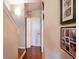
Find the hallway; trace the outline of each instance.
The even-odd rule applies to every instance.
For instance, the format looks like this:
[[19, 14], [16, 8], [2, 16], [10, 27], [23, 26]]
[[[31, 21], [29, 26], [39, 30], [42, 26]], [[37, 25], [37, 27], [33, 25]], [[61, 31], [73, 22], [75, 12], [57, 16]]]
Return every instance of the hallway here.
[[[75, 17], [74, 15], [71, 15], [72, 14], [74, 13], [72, 12], [73, 10], [71, 10], [71, 8], [73, 5], [70, 4], [73, 4], [73, 1], [75, 1], [75, 0], [62, 0], [60, 1], [60, 0], [4, 0], [4, 8], [3, 8], [3, 12], [4, 14], [3, 15], [4, 16], [4, 22], [3, 23], [4, 23], [4, 42], [3, 42], [4, 44], [3, 44], [4, 45], [3, 48], [4, 48], [4, 59], [76, 59], [76, 24], [75, 21], [71, 20], [72, 22], [68, 22], [68, 20], [70, 21], [68, 18], [70, 18], [70, 19], [73, 18], [73, 16]], [[59, 12], [61, 11], [61, 9], [63, 10], [65, 8], [66, 9], [66, 7], [68, 7], [69, 8], [68, 11], [67, 10], [63, 11], [64, 13]], [[64, 1], [64, 3], [62, 2], [63, 5], [64, 5], [64, 8], [60, 8], [63, 7], [60, 5], [61, 3], [59, 2]], [[67, 19], [63, 19], [63, 18], [66, 18], [66, 16], [69, 16], [69, 17], [67, 17]], [[64, 15], [64, 17], [63, 16], [61, 17], [61, 14], [63, 14]], [[65, 24], [65, 21], [68, 22], [68, 23]], [[68, 3], [68, 5], [65, 6], [65, 4], [67, 4]], [[75, 8], [72, 8], [72, 9], [75, 9]], [[69, 7], [67, 6], [70, 5]], [[69, 15], [71, 15], [70, 17]], [[70, 23], [69, 25], [68, 23]], [[70, 14], [70, 13], [72, 13]], [[75, 3], [75, 2], [74, 3]], [[61, 7], [60, 6], [61, 6]], [[70, 11], [69, 10], [70, 10]], [[75, 12], [74, 12], [75, 13]], [[62, 18], [62, 19], [61, 18]], [[63, 20], [62, 20], [63, 19]], [[74, 19], [75, 20], [75, 19]], [[73, 23], [72, 23], [73, 22]], [[64, 24], [63, 23], [64, 23]]]
[[[42, 50], [43, 48], [42, 47], [43, 45], [42, 45], [42, 21], [43, 20], [41, 16], [42, 14], [41, 14], [42, 10], [41, 10], [41, 2], [33, 2], [33, 3], [30, 3], [28, 2], [28, 3], [20, 3], [18, 1], [16, 3], [13, 3], [13, 1], [8, 0], [6, 1], [6, 0], [4, 0], [4, 14], [5, 16], [4, 17], [5, 20], [4, 21], [6, 20], [6, 23], [4, 23], [5, 25], [6, 30], [8, 30], [5, 32], [6, 33], [5, 37], [8, 37], [9, 39], [7, 39], [5, 38], [9, 43], [8, 43], [9, 46], [11, 46], [11, 48], [10, 47], [7, 48], [12, 49], [10, 51], [12, 51], [14, 54], [12, 55], [12, 54], [8, 53], [8, 56], [6, 56], [7, 53], [6, 52], [8, 52], [9, 50], [7, 49], [7, 50], [5, 49], [5, 51], [6, 51], [5, 53], [5, 58], [9, 59], [9, 57], [10, 57], [10, 59], [14, 58], [13, 59], [42, 59], [42, 54], [43, 53]], [[11, 40], [11, 37], [14, 37], [15, 39], [14, 41], [13, 39]], [[11, 4], [8, 3], [7, 1], [10, 1]], [[5, 41], [5, 47], [7, 47], [6, 45], [7, 45]], [[8, 32], [10, 32], [9, 34], [9, 36], [7, 34]], [[7, 29], [6, 27], [9, 27], [9, 29]], [[13, 56], [13, 57], [10, 57], [9, 55]], [[16, 43], [16, 45], [13, 43], [14, 42]], [[12, 29], [14, 25], [14, 29]], [[18, 40], [15, 42], [15, 40]], [[15, 45], [12, 47], [12, 45]], [[8, 24], [8, 26], [6, 26]], [[9, 30], [10, 28], [11, 30]], [[16, 30], [16, 32], [14, 32]], [[13, 34], [11, 35], [11, 33]], [[11, 35], [11, 37], [9, 37]], [[9, 8], [11, 8], [9, 9]], [[8, 16], [10, 16], [8, 17]], [[9, 31], [7, 32], [7, 31]], [[17, 34], [15, 35], [15, 34]], [[16, 46], [16, 45], [18, 45]], [[23, 1], [23, 0], [22, 0]], [[8, 6], [7, 5], [8, 5]], [[10, 24], [9, 24], [10, 23]], [[12, 31], [11, 30], [12, 30]], [[11, 32], [10, 31], [11, 31]], [[10, 40], [10, 41], [9, 40]], [[8, 51], [7, 50], [8, 50]], [[13, 52], [14, 51], [14, 52]], [[15, 57], [16, 56], [16, 57]], [[8, 57], [8, 58], [7, 58]]]

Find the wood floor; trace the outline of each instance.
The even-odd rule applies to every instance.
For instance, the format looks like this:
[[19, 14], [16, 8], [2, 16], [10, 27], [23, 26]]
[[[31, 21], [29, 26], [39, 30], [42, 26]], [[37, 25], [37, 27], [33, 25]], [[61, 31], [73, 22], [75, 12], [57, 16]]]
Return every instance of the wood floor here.
[[33, 47], [26, 49], [26, 53], [23, 58], [24, 59], [42, 59], [42, 55], [41, 48], [39, 47], [35, 47], [31, 46]]
[[18, 59], [20, 59], [21, 56], [25, 50], [26, 49], [20, 48], [18, 48]]

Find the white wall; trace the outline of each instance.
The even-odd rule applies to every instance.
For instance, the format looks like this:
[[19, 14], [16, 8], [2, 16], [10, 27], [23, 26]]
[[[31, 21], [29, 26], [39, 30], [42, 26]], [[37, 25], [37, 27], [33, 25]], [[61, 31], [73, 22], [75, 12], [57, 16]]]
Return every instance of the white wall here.
[[[18, 48], [23, 48], [24, 50], [25, 46], [25, 24], [24, 11], [23, 13], [24, 9], [24, 4], [23, 3], [19, 4], [15, 5], [17, 4], [10, 4], [10, 10], [9, 10], [11, 14], [14, 19], [14, 20], [16, 23], [19, 30], [19, 32], [18, 35], [19, 33], [18, 38], [19, 36], [18, 43]], [[16, 8], [21, 8], [21, 15], [17, 16], [19, 15], [16, 15], [14, 11]]]
[[19, 29], [18, 38], [18, 48], [25, 48], [25, 32], [23, 28], [23, 30]]
[[6, 59], [18, 59], [18, 28], [13, 20], [13, 19], [8, 11], [8, 10], [4, 5], [3, 14], [3, 19], [4, 17], [3, 22], [3, 58]]
[[[44, 36], [44, 42], [43, 40], [44, 44], [44, 55], [45, 59], [73, 59], [70, 55], [63, 51], [60, 47], [60, 29], [61, 25], [60, 24], [60, 0], [44, 0], [44, 5], [45, 3], [44, 8], [45, 6], [44, 11], [45, 16], [44, 23], [44, 30], [43, 28]], [[64, 25], [67, 26], [71, 26], [69, 25]], [[76, 24], [72, 24], [70, 25], [74, 25]]]

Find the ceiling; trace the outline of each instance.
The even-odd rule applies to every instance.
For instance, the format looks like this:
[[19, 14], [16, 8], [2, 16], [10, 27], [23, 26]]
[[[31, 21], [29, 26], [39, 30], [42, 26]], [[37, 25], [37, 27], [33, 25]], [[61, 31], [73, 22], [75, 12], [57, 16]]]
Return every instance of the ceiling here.
[[28, 11], [32, 11], [40, 9], [41, 7], [40, 8], [40, 3], [25, 3], [25, 9], [28, 13]]
[[[40, 8], [40, 1], [42, 0], [4, 0], [4, 2], [7, 7], [14, 18], [15, 21], [17, 25], [20, 30], [24, 30], [25, 26], [25, 14], [28, 12], [35, 10], [39, 10]], [[19, 15], [15, 15], [15, 10], [16, 8], [20, 8], [21, 12], [22, 13], [18, 16]], [[24, 6], [24, 4], [25, 4], [25, 5]]]
[[8, 3], [6, 4], [16, 4], [27, 3], [38, 3], [42, 1], [43, 0], [3, 0], [3, 1]]

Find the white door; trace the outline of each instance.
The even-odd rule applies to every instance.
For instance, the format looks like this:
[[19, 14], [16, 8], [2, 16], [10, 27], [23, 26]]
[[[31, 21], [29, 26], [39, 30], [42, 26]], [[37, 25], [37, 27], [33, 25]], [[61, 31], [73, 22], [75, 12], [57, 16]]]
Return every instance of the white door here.
[[34, 17], [36, 18], [32, 18], [31, 23], [31, 30], [32, 34], [31, 32], [32, 40], [31, 44], [32, 43], [31, 45], [34, 46], [41, 46], [41, 28], [40, 17]]

